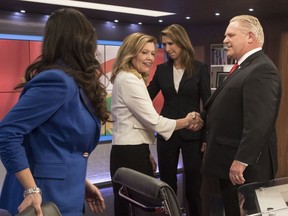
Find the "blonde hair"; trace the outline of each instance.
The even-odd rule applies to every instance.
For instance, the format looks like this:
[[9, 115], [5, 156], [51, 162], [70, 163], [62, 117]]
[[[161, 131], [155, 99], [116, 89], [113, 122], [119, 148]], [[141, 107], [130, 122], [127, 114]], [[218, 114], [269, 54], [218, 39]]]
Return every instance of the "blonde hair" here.
[[230, 20], [230, 24], [232, 22], [238, 22], [245, 33], [251, 32], [255, 35], [256, 39], [260, 44], [262, 47], [264, 43], [264, 34], [263, 29], [259, 21], [256, 17], [249, 15], [240, 15], [234, 17]]
[[138, 55], [146, 44], [150, 42], [154, 43], [156, 50], [156, 47], [157, 41], [155, 37], [141, 33], [137, 32], [129, 35], [124, 39], [123, 43], [120, 47], [117, 54], [116, 60], [113, 66], [111, 78], [111, 83], [113, 83], [118, 73], [123, 70], [124, 71], [132, 73], [136, 75], [139, 79], [143, 78], [146, 83], [147, 77], [148, 79], [148, 74], [144, 73], [139, 73], [134, 67], [132, 63], [132, 59]]
[[[170, 38], [173, 42], [181, 48], [181, 52], [179, 57], [181, 66], [185, 67], [189, 77], [191, 77], [194, 73], [193, 63], [195, 59], [195, 52], [187, 32], [186, 31], [181, 25], [177, 24], [173, 24], [169, 26], [168, 26], [161, 31], [160, 36], [160, 40], [162, 43], [162, 36], [166, 36]], [[171, 59], [169, 59], [169, 61], [174, 61]]]

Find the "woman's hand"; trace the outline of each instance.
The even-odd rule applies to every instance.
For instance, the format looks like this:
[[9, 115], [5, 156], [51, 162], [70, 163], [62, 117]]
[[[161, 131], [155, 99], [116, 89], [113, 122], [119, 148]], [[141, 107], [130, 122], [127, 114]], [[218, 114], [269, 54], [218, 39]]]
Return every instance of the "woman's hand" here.
[[193, 131], [197, 131], [201, 129], [203, 127], [204, 123], [204, 122], [201, 117], [199, 113], [195, 112], [190, 112], [192, 113], [188, 113], [186, 117], [188, 120], [189, 124], [188, 129]]
[[[19, 205], [18, 210], [20, 212], [27, 208], [27, 207], [32, 206], [35, 210], [37, 216], [43, 216], [42, 209], [41, 210], [42, 197], [40, 191], [36, 192], [34, 192], [27, 194], [21, 204]], [[15, 173], [15, 175], [16, 177], [23, 187], [27, 189], [36, 188], [37, 186], [35, 182], [31, 172], [29, 168], [27, 168]]]
[[205, 142], [202, 143], [201, 151], [203, 154], [203, 160], [204, 160], [206, 155], [207, 143]]
[[155, 175], [157, 167], [157, 164], [152, 154], [150, 152], [150, 156], [149, 157], [153, 172], [154, 176]]
[[40, 193], [30, 193], [32, 194], [28, 194], [24, 199], [23, 202], [19, 205], [18, 210], [20, 212], [21, 212], [28, 207], [31, 206], [34, 208], [37, 216], [43, 216], [42, 209], [41, 210], [42, 197]]
[[104, 199], [99, 189], [94, 185], [87, 180], [86, 179], [85, 192], [85, 199], [90, 210], [95, 213], [102, 213], [105, 209], [106, 208]]

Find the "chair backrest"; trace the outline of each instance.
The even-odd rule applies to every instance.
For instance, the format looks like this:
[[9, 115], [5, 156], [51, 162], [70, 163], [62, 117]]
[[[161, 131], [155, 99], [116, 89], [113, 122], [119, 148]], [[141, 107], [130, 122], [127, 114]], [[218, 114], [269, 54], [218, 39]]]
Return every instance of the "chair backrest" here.
[[13, 216], [10, 214], [9, 213], [8, 211], [4, 209], [0, 209], [0, 216]]
[[[52, 202], [49, 202], [42, 204], [41, 208], [44, 216], [61, 216], [61, 214], [57, 206]], [[29, 206], [21, 212], [16, 215], [17, 216], [36, 216], [36, 215], [35, 211], [33, 207]]]
[[[132, 209], [133, 215], [151, 215], [155, 213], [159, 214], [163, 213], [163, 215], [178, 216], [182, 215], [181, 209], [176, 195], [172, 188], [164, 182], [152, 177], [131, 169], [127, 168], [121, 167], [116, 172], [113, 178], [113, 182], [123, 185], [119, 191], [120, 196], [125, 199], [129, 202]], [[150, 212], [147, 214], [144, 212]]]

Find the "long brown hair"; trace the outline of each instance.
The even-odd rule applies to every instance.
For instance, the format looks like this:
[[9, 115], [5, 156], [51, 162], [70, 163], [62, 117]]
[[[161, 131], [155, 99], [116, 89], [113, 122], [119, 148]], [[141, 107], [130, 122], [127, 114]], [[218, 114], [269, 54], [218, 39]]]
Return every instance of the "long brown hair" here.
[[[173, 24], [169, 26], [168, 26], [161, 31], [160, 36], [160, 40], [162, 43], [162, 36], [166, 36], [168, 37], [176, 44], [181, 48], [180, 56], [179, 57], [181, 66], [185, 67], [185, 72], [189, 73], [188, 74], [188, 78], [193, 76], [195, 72], [194, 70], [193, 63], [195, 60], [195, 52], [188, 35], [186, 31], [181, 25], [177, 24]], [[168, 61], [172, 62], [174, 61], [170, 58], [169, 57]]]
[[[55, 11], [49, 18], [45, 27], [45, 34], [43, 42], [41, 55], [26, 69], [24, 81], [18, 85], [15, 89], [22, 88], [32, 79], [40, 73], [47, 69], [60, 68], [73, 77], [78, 85], [83, 88], [86, 95], [91, 102], [95, 115], [100, 118], [103, 123], [107, 121], [109, 117], [106, 104], [106, 92], [105, 87], [99, 80], [100, 76], [104, 74], [99, 63], [95, 57], [97, 46], [96, 41], [97, 39], [95, 31], [92, 25], [82, 13], [74, 9], [65, 8]], [[62, 64], [58, 64], [59, 60]]]

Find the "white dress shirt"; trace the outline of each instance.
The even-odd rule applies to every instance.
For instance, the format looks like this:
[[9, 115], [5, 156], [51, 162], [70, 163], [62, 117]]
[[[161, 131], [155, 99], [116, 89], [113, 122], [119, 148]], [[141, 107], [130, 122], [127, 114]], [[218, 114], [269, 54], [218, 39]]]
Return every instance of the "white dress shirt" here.
[[173, 66], [173, 76], [175, 89], [177, 93], [178, 93], [180, 82], [183, 76], [184, 72], [185, 69], [175, 69], [177, 68]]

